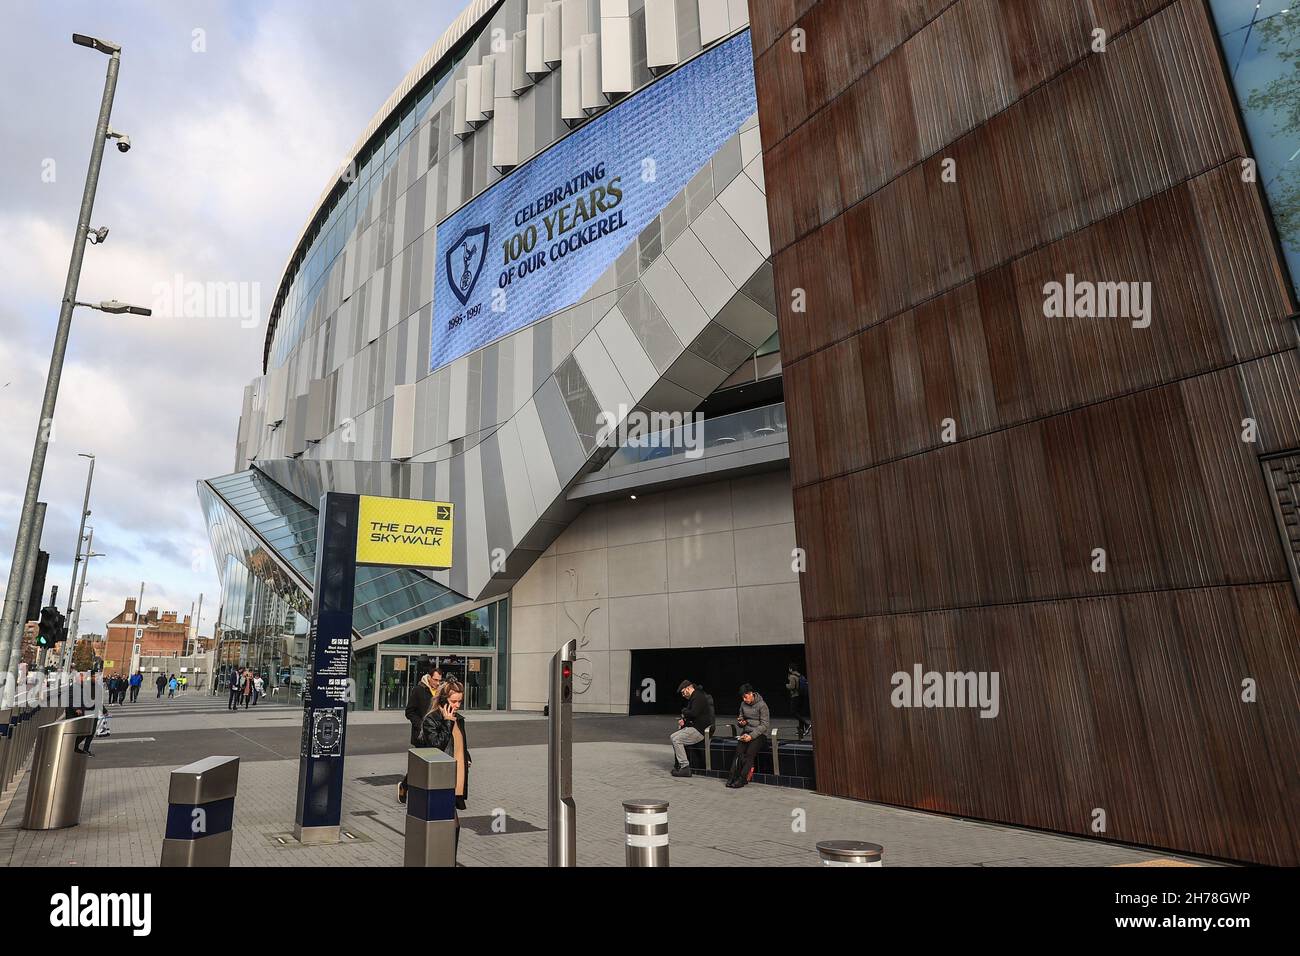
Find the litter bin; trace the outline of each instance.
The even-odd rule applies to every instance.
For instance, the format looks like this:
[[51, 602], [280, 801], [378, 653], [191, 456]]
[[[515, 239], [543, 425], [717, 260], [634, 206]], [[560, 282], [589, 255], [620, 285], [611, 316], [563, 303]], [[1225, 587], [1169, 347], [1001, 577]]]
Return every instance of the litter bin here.
[[830, 866], [871, 866], [878, 867], [883, 865], [883, 847], [877, 844], [867, 842], [846, 840], [832, 840], [817, 843], [816, 847], [823, 865]]
[[37, 730], [35, 751], [22, 828], [29, 830], [47, 830], [78, 825], [83, 794], [86, 768], [86, 756], [75, 751], [76, 737], [93, 735], [97, 719], [93, 714], [81, 717], [55, 721]]

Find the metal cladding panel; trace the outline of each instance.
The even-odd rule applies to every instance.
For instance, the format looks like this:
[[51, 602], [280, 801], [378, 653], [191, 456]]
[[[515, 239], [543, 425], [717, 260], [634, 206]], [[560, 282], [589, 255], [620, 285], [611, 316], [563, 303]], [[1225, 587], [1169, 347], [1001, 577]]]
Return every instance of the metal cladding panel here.
[[601, 75], [600, 34], [592, 33], [582, 36], [580, 46], [581, 92], [581, 104], [584, 111], [590, 113], [606, 107], [609, 103], [602, 92]]
[[544, 14], [529, 14], [527, 18], [527, 28], [524, 34], [524, 51], [525, 69], [530, 78], [540, 76], [550, 71], [551, 67], [545, 56], [545, 26], [547, 19]]
[[489, 117], [493, 116], [495, 108], [497, 65], [498, 58], [496, 54], [488, 54], [483, 57], [481, 61], [479, 100], [479, 110], [484, 116]]
[[393, 392], [391, 442], [391, 458], [400, 461], [410, 459], [415, 453], [415, 421], [417, 386], [413, 384], [396, 386]]
[[485, 122], [487, 117], [482, 112], [484, 79], [484, 67], [480, 64], [470, 64], [466, 70], [466, 84], [465, 121], [472, 127]]
[[528, 45], [527, 34], [524, 30], [514, 33], [508, 56], [509, 68], [509, 78], [508, 89], [517, 97], [531, 87], [535, 83], [528, 70]]
[[454, 84], [453, 135], [463, 138], [471, 134], [473, 130], [467, 120], [468, 81], [463, 79], [457, 79]]
[[311, 443], [318, 442], [326, 435], [326, 406], [328, 391], [328, 381], [321, 379], [315, 379], [310, 382], [307, 397], [307, 406], [304, 424], [304, 440]]
[[636, 88], [633, 54], [633, 21], [629, 16], [617, 17], [602, 17], [601, 24], [600, 53], [601, 92], [606, 93], [628, 93]]
[[733, 27], [730, 21], [729, 0], [697, 0], [701, 43], [706, 46], [720, 39], [730, 33]]
[[645, 20], [647, 55], [647, 64], [652, 69], [676, 66], [682, 58], [678, 24], [677, 0], [645, 0]]
[[491, 162], [493, 166], [499, 169], [506, 169], [516, 166], [520, 161], [519, 132], [519, 101], [512, 96], [498, 97], [493, 124]]
[[543, 33], [543, 57], [547, 65], [552, 68], [560, 64], [563, 48], [562, 23], [562, 0], [554, 0], [546, 4], [544, 13], [545, 25]]
[[570, 121], [578, 121], [586, 117], [582, 104], [581, 44], [563, 48], [561, 60], [560, 71], [561, 93], [561, 118]]

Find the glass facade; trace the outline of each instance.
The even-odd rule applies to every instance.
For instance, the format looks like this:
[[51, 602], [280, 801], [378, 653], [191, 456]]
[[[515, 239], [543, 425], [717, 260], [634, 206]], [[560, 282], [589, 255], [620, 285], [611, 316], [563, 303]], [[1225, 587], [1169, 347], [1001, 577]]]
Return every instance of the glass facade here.
[[1300, 213], [1300, 19], [1300, 10], [1286, 0], [1210, 0], [1210, 6], [1255, 162], [1255, 172], [1267, 198], [1294, 288], [1300, 295]]
[[[295, 572], [297, 588], [309, 591], [315, 568], [317, 509], [299, 500], [256, 469], [249, 470], [200, 483], [200, 496], [216, 555], [247, 555], [258, 567], [242, 562], [261, 577], [274, 573], [264, 565], [275, 563], [266, 546]], [[358, 567], [356, 577], [353, 629], [364, 637], [465, 601], [465, 597], [415, 572], [399, 568]], [[295, 577], [278, 572], [292, 581]]]
[[[419, 679], [418, 664], [421, 657], [434, 658], [444, 674], [452, 674], [465, 685], [465, 707], [470, 710], [506, 709], [508, 697], [508, 598], [471, 611], [465, 614], [384, 642], [374, 647], [379, 656], [378, 687], [368, 692], [377, 694], [376, 707], [381, 710], [404, 710], [412, 686]], [[363, 706], [361, 669], [353, 667], [358, 686], [358, 706]]]
[[478, 35], [472, 34], [464, 39], [459, 48], [432, 74], [428, 76], [372, 137], [350, 168], [351, 175], [343, 177], [319, 211], [288, 271], [291, 276], [272, 309], [271, 322], [274, 327], [268, 350], [268, 369], [282, 366], [301, 338], [333, 264], [360, 219], [364, 223], [370, 199], [379, 193], [384, 180], [396, 162], [400, 146], [413, 134], [429, 111], [435, 98], [445, 85]]
[[[199, 483], [199, 495], [217, 562], [222, 588], [219, 628], [218, 675], [223, 675], [234, 667], [249, 667], [263, 676], [274, 697], [300, 695], [309, 668], [310, 588], [314, 574], [317, 512], [255, 469], [250, 470]], [[410, 649], [413, 660], [423, 653], [436, 653], [454, 659], [477, 710], [505, 704], [505, 688], [496, 682], [505, 678], [506, 668], [497, 666], [496, 655], [503, 652], [507, 601], [501, 601], [433, 625], [419, 628], [354, 653], [352, 663], [356, 708], [405, 706], [403, 665], [395, 663], [400, 651]], [[464, 597], [410, 570], [361, 566], [357, 569], [353, 629], [362, 638], [466, 601]]]
[[[707, 419], [690, 428], [699, 430], [692, 440], [702, 443], [703, 448], [723, 447], [741, 442], [772, 437], [787, 432], [785, 402], [740, 411]], [[640, 436], [632, 437], [613, 454], [601, 470], [613, 471], [655, 460], [686, 454], [689, 446], [686, 424]]]

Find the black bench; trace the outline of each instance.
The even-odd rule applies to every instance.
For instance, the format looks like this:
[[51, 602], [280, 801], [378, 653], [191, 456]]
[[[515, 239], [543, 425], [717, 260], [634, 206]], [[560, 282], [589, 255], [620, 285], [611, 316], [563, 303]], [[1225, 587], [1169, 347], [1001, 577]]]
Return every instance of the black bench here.
[[[778, 752], [779, 774], [773, 770], [772, 738], [768, 738], [756, 755], [753, 775], [750, 782], [812, 790], [816, 787], [814, 753], [812, 741], [784, 740], [777, 736], [776, 741]], [[736, 754], [735, 725], [720, 724], [716, 727], [714, 736], [686, 747], [689, 764], [693, 773], [725, 779], [728, 775]], [[710, 768], [706, 770], [705, 751], [706, 744], [710, 747]]]

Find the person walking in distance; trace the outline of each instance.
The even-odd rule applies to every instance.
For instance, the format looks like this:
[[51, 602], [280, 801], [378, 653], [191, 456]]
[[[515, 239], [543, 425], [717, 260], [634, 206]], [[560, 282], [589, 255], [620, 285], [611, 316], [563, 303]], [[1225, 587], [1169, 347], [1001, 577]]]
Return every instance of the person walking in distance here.
[[179, 684], [175, 674], [172, 674], [169, 679], [167, 684], [168, 690], [168, 699], [174, 698]]
[[770, 728], [770, 713], [768, 705], [752, 686], [746, 683], [740, 686], [741, 702], [737, 722], [740, 733], [737, 739], [737, 748], [726, 786], [730, 788], [741, 788], [747, 784], [754, 765], [755, 757], [766, 741]]
[[685, 702], [678, 723], [679, 729], [670, 736], [675, 759], [672, 775], [676, 777], [688, 777], [692, 775], [685, 747], [703, 740], [705, 731], [711, 731], [714, 723], [714, 711], [712, 698], [700, 687], [690, 680], [683, 680], [678, 689]]
[[[429, 657], [421, 657], [417, 663], [420, 678], [410, 692], [404, 714], [411, 726], [410, 743], [413, 747], [427, 746], [423, 737], [423, 720], [432, 710], [434, 698], [438, 691], [442, 681], [442, 673]], [[398, 787], [398, 803], [405, 803], [407, 799], [408, 779], [404, 776]]]
[[440, 750], [454, 758], [456, 762], [455, 793], [455, 809], [453, 816], [455, 823], [454, 848], [458, 851], [460, 826], [458, 811], [466, 808], [466, 800], [468, 792], [468, 774], [472, 761], [468, 747], [464, 719], [461, 712], [464, 696], [464, 686], [453, 677], [447, 677], [440, 685], [433, 701], [433, 707], [423, 720], [422, 728], [425, 745]]
[[160, 673], [156, 679], [155, 683], [157, 691], [157, 698], [161, 700], [167, 682], [165, 676]]
[[228, 710], [237, 710], [240, 691], [240, 675], [238, 670], [232, 666], [228, 673], [228, 687], [229, 691], [228, 704]]
[[254, 683], [253, 675], [251, 669], [245, 669], [242, 682], [242, 689], [243, 706], [246, 711], [253, 697]]
[[798, 671], [792, 662], [788, 667], [786, 689], [790, 697], [792, 714], [797, 718], [797, 738], [802, 740], [811, 729], [808, 692], [809, 688], [807, 678]]
[[137, 702], [139, 694], [143, 681], [143, 674], [140, 670], [130, 677], [130, 702], [134, 703]]
[[253, 680], [253, 696], [252, 702], [255, 707], [258, 701], [264, 691], [264, 681], [261, 675], [256, 675]]

